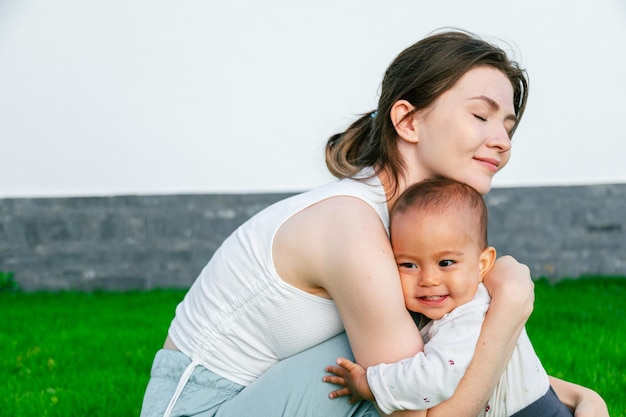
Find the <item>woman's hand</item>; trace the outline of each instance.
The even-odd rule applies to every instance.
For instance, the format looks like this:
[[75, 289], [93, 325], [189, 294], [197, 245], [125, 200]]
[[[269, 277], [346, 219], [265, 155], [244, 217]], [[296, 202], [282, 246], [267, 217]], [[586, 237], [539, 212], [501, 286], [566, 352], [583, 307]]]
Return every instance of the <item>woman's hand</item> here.
[[512, 315], [515, 322], [521, 322], [525, 323], [532, 312], [534, 300], [534, 284], [531, 277], [529, 268], [525, 265], [520, 263], [511, 256], [504, 256], [497, 259], [493, 267], [484, 278], [484, 283], [492, 298], [492, 304], [497, 303]]
[[582, 401], [576, 406], [574, 414], [575, 417], [609, 417], [609, 414], [607, 406], [603, 399], [596, 393], [593, 391], [589, 391], [592, 393], [586, 396], [588, 397], [580, 400]]
[[585, 393], [582, 393], [578, 403], [575, 407], [574, 414], [575, 417], [609, 417], [609, 414], [607, 406], [604, 400], [596, 392], [589, 389], [586, 389]]
[[550, 383], [559, 398], [565, 405], [574, 410], [574, 417], [609, 417], [608, 409], [606, 404], [599, 394], [592, 390], [554, 377], [550, 377]]

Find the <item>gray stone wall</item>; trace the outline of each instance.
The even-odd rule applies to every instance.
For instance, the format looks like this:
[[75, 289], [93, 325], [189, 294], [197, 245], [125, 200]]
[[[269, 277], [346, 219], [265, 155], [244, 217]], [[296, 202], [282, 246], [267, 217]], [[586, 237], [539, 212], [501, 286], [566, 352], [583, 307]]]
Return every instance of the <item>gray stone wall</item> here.
[[20, 287], [25, 290], [120, 290], [189, 287], [218, 246], [235, 228], [255, 213], [287, 194], [260, 194], [256, 195], [202, 195], [134, 196], [79, 198], [0, 199], [0, 271], [12, 271]]
[[[13, 273], [19, 287], [27, 291], [44, 290], [120, 290], [189, 287], [218, 246], [235, 228], [256, 212], [289, 194], [258, 194], [230, 195], [203, 195], [131, 196], [74, 198], [36, 198], [0, 199], [0, 271]], [[566, 187], [494, 189], [486, 198], [490, 211], [490, 243], [498, 249], [499, 254], [510, 254], [529, 265], [534, 277], [545, 276], [553, 280], [590, 274], [626, 276], [626, 184]]]
[[546, 277], [554, 281], [565, 277], [576, 278], [586, 275], [626, 276], [626, 184], [565, 187], [525, 188], [494, 189], [486, 197], [490, 215], [489, 228], [490, 244], [494, 245], [500, 254], [510, 254], [529, 266], [534, 277]]

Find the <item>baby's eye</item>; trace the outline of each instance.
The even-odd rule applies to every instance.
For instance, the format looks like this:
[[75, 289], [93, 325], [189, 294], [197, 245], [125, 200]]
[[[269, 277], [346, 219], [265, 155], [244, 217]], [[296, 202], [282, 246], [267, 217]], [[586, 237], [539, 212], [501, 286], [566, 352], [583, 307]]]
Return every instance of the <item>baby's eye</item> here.
[[450, 266], [454, 264], [454, 261], [450, 260], [443, 260], [439, 262], [439, 266], [442, 267], [446, 267]]
[[487, 118], [481, 116], [477, 114], [474, 114], [474, 117], [482, 121], [487, 121]]
[[405, 262], [407, 263], [400, 263], [399, 262], [398, 267], [403, 268], [414, 269], [418, 267], [413, 263]]

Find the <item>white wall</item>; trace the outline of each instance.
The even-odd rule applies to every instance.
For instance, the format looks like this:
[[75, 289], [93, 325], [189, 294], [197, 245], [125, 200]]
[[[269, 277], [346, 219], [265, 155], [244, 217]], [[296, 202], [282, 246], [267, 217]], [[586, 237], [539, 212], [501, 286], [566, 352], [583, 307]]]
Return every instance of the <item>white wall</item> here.
[[323, 147], [328, 136], [346, 127], [356, 114], [374, 109], [382, 73], [398, 52], [441, 26], [456, 26], [513, 43], [518, 59], [529, 71], [531, 82], [529, 108], [514, 140], [514, 157], [496, 181], [496, 186], [608, 183], [626, 183], [624, 119], [626, 115], [626, 4], [623, 0], [502, 2], [497, 0], [423, 2], [416, 0], [377, 1], [369, 0], [296, 2], [292, 0], [158, 1], [6, 0], [0, 3], [0, 197], [306, 190], [330, 179], [323, 162]]

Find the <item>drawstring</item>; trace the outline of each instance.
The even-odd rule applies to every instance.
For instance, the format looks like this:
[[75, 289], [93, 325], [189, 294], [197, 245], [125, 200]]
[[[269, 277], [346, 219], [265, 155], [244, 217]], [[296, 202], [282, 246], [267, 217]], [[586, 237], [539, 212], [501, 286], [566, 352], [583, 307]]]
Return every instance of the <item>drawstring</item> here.
[[174, 393], [164, 413], [164, 417], [170, 417], [174, 407], [180, 396], [191, 375], [194, 370], [199, 364], [199, 362], [192, 360], [190, 364], [187, 366], [182, 374], [178, 384]]

